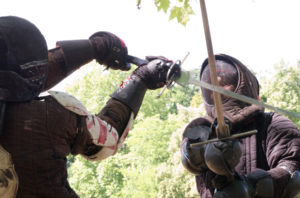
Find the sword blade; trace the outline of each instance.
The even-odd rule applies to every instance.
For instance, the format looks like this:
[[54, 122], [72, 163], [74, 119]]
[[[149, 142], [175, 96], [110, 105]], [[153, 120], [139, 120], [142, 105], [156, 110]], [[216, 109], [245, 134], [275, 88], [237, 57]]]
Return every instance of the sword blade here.
[[297, 118], [300, 119], [300, 114], [282, 109], [277, 107], [272, 106], [255, 99], [242, 95], [236, 93], [214, 85], [198, 80], [197, 79], [197, 74], [191, 71], [187, 71], [181, 70], [181, 76], [177, 79], [174, 81], [178, 84], [185, 87], [190, 84], [200, 87], [202, 87], [210, 90], [236, 99], [250, 104], [254, 104], [265, 108], [284, 115]]
[[[207, 49], [208, 54], [208, 58], [210, 74], [211, 82], [214, 86], [218, 86], [219, 84], [218, 80], [217, 79], [216, 64], [215, 57], [213, 51], [212, 43], [209, 25], [207, 12], [205, 2], [205, 0], [200, 0], [200, 5], [203, 23], [204, 30]], [[230, 136], [230, 133], [229, 128], [225, 123], [224, 119], [224, 115], [222, 107], [221, 95], [217, 92], [213, 92], [213, 96], [216, 115], [217, 115], [217, 119], [218, 123], [216, 127], [216, 133], [218, 138]]]

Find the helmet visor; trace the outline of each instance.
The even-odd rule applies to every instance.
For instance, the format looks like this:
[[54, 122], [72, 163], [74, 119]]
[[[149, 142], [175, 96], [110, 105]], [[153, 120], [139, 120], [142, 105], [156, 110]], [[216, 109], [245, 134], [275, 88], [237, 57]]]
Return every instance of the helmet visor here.
[[[235, 91], [238, 85], [238, 71], [235, 66], [232, 65], [226, 62], [217, 59], [216, 64], [217, 79], [218, 81], [220, 86], [230, 91]], [[207, 89], [203, 88], [201, 88], [203, 98], [206, 103], [212, 105], [214, 104], [213, 97], [213, 92]], [[209, 65], [206, 65], [201, 74], [200, 80], [205, 82], [211, 84], [211, 80], [210, 73]], [[221, 95], [222, 103], [224, 103], [227, 101], [228, 97], [224, 95]]]

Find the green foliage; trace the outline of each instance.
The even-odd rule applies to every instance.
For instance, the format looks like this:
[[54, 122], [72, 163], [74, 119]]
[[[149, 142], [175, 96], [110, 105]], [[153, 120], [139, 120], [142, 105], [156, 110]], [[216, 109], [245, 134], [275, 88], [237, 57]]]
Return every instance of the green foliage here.
[[[195, 88], [187, 89], [176, 85], [173, 89], [165, 91], [163, 95], [158, 99], [157, 96], [161, 90], [152, 91], [148, 90], [137, 118], [134, 126], [130, 132], [122, 149], [114, 156], [100, 162], [90, 162], [79, 156], [77, 157], [69, 156], [68, 161], [69, 180], [71, 185], [81, 197], [157, 197], [161, 180], [156, 177], [157, 171], [157, 167], [166, 162], [173, 157], [173, 153], [167, 151], [172, 134], [184, 125], [189, 120], [187, 111], [180, 113], [184, 108], [188, 108], [195, 92], [199, 90]], [[130, 75], [130, 72], [110, 71], [103, 72], [98, 65], [89, 65], [84, 77], [75, 81], [71, 87], [66, 90], [79, 99], [91, 112], [96, 113], [104, 106], [110, 95], [119, 85], [123, 79]], [[181, 191], [177, 194], [185, 193]], [[186, 182], [182, 181], [182, 185]]]
[[[300, 84], [300, 63], [296, 66], [288, 66], [283, 62], [276, 66], [276, 74], [270, 79], [264, 79], [262, 87], [262, 97], [267, 103], [280, 108], [290, 111], [300, 113], [300, 88], [299, 90]], [[291, 117], [289, 118], [296, 124], [299, 129], [300, 127], [300, 120], [295, 118]]]
[[73, 187], [80, 196], [81, 197], [88, 198], [101, 197], [105, 197], [104, 195], [106, 191], [106, 189], [102, 187], [99, 183], [98, 175], [97, 173], [97, 169], [98, 163], [91, 163], [88, 161], [79, 156], [77, 156], [74, 162], [68, 170], [69, 178], [70, 185]]
[[159, 186], [158, 198], [172, 198], [176, 197], [180, 198], [187, 197], [191, 198], [195, 197], [199, 197], [196, 188], [195, 179], [194, 175], [190, 174], [181, 164], [181, 156], [179, 148], [180, 147], [182, 132], [185, 128], [181, 128], [172, 134], [171, 140], [169, 144], [168, 152], [172, 153], [171, 158], [166, 162], [159, 165], [156, 169], [156, 177], [160, 185]]
[[[124, 197], [133, 198], [147, 197], [148, 198], [166, 198], [199, 197], [196, 188], [195, 180], [194, 176], [187, 172], [181, 164], [180, 147], [182, 133], [186, 125], [193, 119], [205, 115], [205, 111], [200, 92], [198, 88], [192, 86], [187, 89], [179, 86], [175, 86], [170, 90], [166, 90], [158, 100], [157, 96], [161, 90], [148, 90], [139, 113], [129, 134], [123, 146], [117, 154], [106, 159], [100, 162], [90, 162], [79, 156], [68, 156], [68, 162], [69, 182], [72, 187], [81, 197], [118, 198]], [[120, 82], [129, 76], [131, 71], [127, 72], [113, 71], [104, 71], [100, 69], [98, 65], [89, 65], [86, 74], [83, 78], [76, 80], [72, 86], [67, 89], [70, 93], [80, 99], [92, 113], [98, 113], [110, 97], [108, 96], [122, 83]], [[277, 69], [277, 73], [273, 76], [272, 80], [266, 79], [262, 84], [262, 90], [261, 97], [265, 99], [267, 103], [296, 112], [300, 112], [300, 95], [299, 91], [300, 83], [300, 63], [295, 67], [288, 67], [282, 63]], [[291, 119], [299, 126], [299, 121]]]
[[[99, 65], [91, 64], [85, 67], [88, 67], [86, 74], [82, 79], [76, 79], [72, 86], [67, 88], [67, 92], [71, 93], [75, 96], [86, 106], [89, 111], [97, 114], [100, 110], [106, 103], [109, 99], [111, 94], [118, 88], [122, 81], [128, 77], [132, 71], [126, 72], [114, 71], [116, 70], [103, 71]], [[139, 112], [137, 120], [152, 116], [157, 115], [164, 120], [168, 120], [168, 113], [177, 113], [178, 109], [177, 105], [180, 104], [184, 106], [189, 106], [194, 93], [199, 90], [195, 88], [191, 89], [187, 89], [179, 86], [175, 86], [175, 88], [165, 91], [160, 98], [157, 98], [161, 90], [148, 90], [144, 99], [143, 104]]]
[[147, 91], [146, 96], [143, 102], [143, 104], [139, 113], [141, 116], [138, 117], [151, 117], [155, 115], [159, 115], [160, 119], [165, 120], [169, 119], [168, 118], [168, 114], [178, 113], [178, 105], [182, 105], [186, 107], [190, 106], [190, 103], [195, 92], [199, 91], [198, 90], [197, 88], [193, 88], [189, 89], [179, 86], [174, 85], [176, 86], [170, 90], [167, 90], [162, 94], [160, 98], [157, 98], [157, 97], [161, 91], [161, 89], [153, 91], [151, 90]]
[[[170, 158], [166, 162], [159, 165], [156, 169], [156, 177], [158, 181], [159, 185], [159, 189], [157, 197], [162, 198], [181, 198], [186, 197], [190, 198], [199, 197], [197, 190], [196, 191], [195, 177], [186, 170], [184, 168], [181, 163], [180, 145], [181, 143], [182, 133], [185, 127], [182, 127], [173, 132], [171, 137], [167, 151], [170, 155]], [[190, 108], [181, 107], [178, 116], [177, 114], [177, 119], [188, 123], [195, 118], [195, 112], [197, 112], [197, 115], [203, 114], [205, 113], [198, 108], [194, 108], [188, 107]], [[185, 119], [181, 118], [187, 118]]]
[[195, 91], [193, 98], [192, 98], [190, 106], [193, 107], [201, 107], [199, 106], [203, 105], [202, 100], [202, 96], [200, 91], [196, 92]]
[[73, 82], [72, 86], [67, 87], [67, 92], [71, 93], [85, 105], [89, 111], [97, 114], [100, 110], [106, 103], [109, 99], [111, 94], [120, 86], [122, 80], [126, 79], [129, 76], [130, 72], [121, 72], [114, 70], [103, 70], [105, 69], [94, 62], [84, 67], [84, 72], [86, 73], [83, 78], [77, 79]]
[[[190, 15], [194, 14], [194, 12], [190, 4], [189, 0], [172, 0], [174, 1], [166, 0], [154, 0], [154, 3], [158, 10], [159, 11], [163, 10], [162, 11], [169, 14], [169, 20], [177, 19], [177, 22], [185, 26], [190, 19]], [[141, 4], [141, 0], [139, 0], [137, 5]]]
[[146, 119], [136, 124], [131, 134], [133, 136], [128, 139], [126, 144], [129, 148], [131, 153], [137, 156], [142, 156], [144, 159], [140, 163], [141, 166], [144, 167], [150, 164], [152, 165], [156, 165], [160, 163], [165, 162], [169, 157], [169, 153], [165, 151], [169, 148], [167, 143], [171, 140], [170, 139], [172, 132], [176, 131], [176, 129], [184, 124], [181, 120], [170, 119], [166, 122], [162, 120], [157, 116], [153, 116]]
[[120, 197], [137, 198], [143, 197], [148, 198], [156, 198], [157, 190], [157, 185], [155, 180], [153, 168], [149, 167], [148, 167], [144, 169], [129, 169], [131, 170], [127, 172], [127, 179], [126, 186], [122, 189]]
[[177, 19], [177, 23], [178, 22], [185, 26], [190, 19], [190, 15], [194, 14], [193, 10], [192, 9], [189, 4], [183, 4], [185, 5], [181, 7], [175, 6], [173, 6], [170, 11], [170, 15], [169, 20], [171, 20], [175, 18]]
[[122, 197], [169, 197], [170, 193], [174, 197], [190, 197], [196, 193], [195, 188], [194, 177], [186, 172], [181, 165], [179, 151], [182, 131], [186, 122], [180, 118], [190, 115], [189, 122], [192, 116], [188, 112], [181, 110], [187, 107], [181, 107], [177, 115], [170, 115], [168, 121], [159, 120], [158, 116], [150, 117], [135, 125], [134, 129], [131, 132], [131, 136], [126, 141], [126, 146], [130, 151], [126, 156], [127, 162], [131, 164], [124, 172], [126, 182], [122, 191]]
[[158, 10], [158, 11], [162, 10], [166, 13], [170, 6], [170, 0], [154, 0], [156, 6]]
[[130, 133], [130, 137], [126, 141], [126, 147], [129, 151], [126, 157], [130, 163], [130, 167], [126, 169], [124, 173], [126, 182], [122, 191], [122, 196], [127, 197], [151, 197], [155, 198], [157, 194], [158, 188], [158, 184], [155, 177], [155, 168], [160, 164], [166, 161], [169, 157], [170, 153], [166, 152], [168, 147], [168, 143], [170, 139], [172, 132], [178, 128], [183, 123], [172, 119], [167, 124], [157, 116], [153, 116], [146, 119], [136, 124], [132, 131]]
[[112, 157], [111, 157], [104, 160], [99, 164], [97, 168], [97, 172], [99, 175], [99, 181], [101, 188], [101, 189], [105, 189], [105, 192], [100, 196], [98, 197], [107, 197], [111, 198], [116, 197], [121, 197], [120, 192], [124, 186], [125, 181], [124, 180], [124, 171], [128, 166], [125, 159], [124, 159], [118, 154]]

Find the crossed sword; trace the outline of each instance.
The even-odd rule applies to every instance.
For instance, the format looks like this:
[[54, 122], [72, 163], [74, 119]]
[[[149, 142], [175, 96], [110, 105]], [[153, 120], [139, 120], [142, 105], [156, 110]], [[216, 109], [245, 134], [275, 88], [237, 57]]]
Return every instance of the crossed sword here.
[[[172, 87], [174, 81], [178, 84], [182, 86], [186, 86], [191, 84], [205, 88], [213, 91], [213, 97], [217, 118], [217, 123], [216, 130], [217, 138], [192, 144], [189, 146], [195, 147], [214, 142], [221, 141], [229, 140], [246, 136], [252, 135], [257, 133], [257, 130], [253, 130], [237, 134], [231, 135], [230, 134], [229, 126], [225, 123], [221, 99], [221, 94], [228, 96], [247, 103], [252, 104], [266, 108], [274, 111], [275, 112], [300, 119], [300, 114], [292, 112], [269, 105], [255, 99], [242, 95], [236, 93], [225, 89], [219, 86], [218, 79], [217, 81], [216, 63], [212, 45], [207, 13], [206, 9], [205, 0], [200, 0], [200, 5], [205, 36], [208, 55], [208, 60], [210, 72], [211, 84], [207, 83], [203, 81], [197, 80], [197, 74], [193, 72], [180, 69], [180, 77], [176, 79], [174, 74], [167, 79], [167, 84], [162, 90], [159, 97], [165, 89]], [[128, 55], [128, 61], [132, 63], [137, 65], [141, 65], [147, 62], [146, 60], [140, 59], [136, 57]], [[180, 67], [186, 58], [187, 56], [180, 62], [175, 62], [173, 66]], [[172, 67], [169, 69], [172, 70]]]

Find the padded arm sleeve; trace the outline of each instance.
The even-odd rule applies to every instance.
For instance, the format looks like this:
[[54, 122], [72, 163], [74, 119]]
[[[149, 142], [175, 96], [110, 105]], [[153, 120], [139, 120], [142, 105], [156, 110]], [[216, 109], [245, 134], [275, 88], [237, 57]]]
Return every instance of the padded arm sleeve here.
[[274, 188], [276, 197], [281, 197], [286, 186], [289, 181], [290, 177], [290, 173], [287, 171], [282, 169], [281, 167], [286, 167], [292, 172], [296, 171], [300, 169], [300, 134], [296, 126], [288, 119], [280, 115], [275, 113], [273, 116], [272, 121], [268, 128], [267, 132], [266, 147], [267, 145], [266, 154], [267, 160], [271, 170], [269, 170], [274, 182]]

